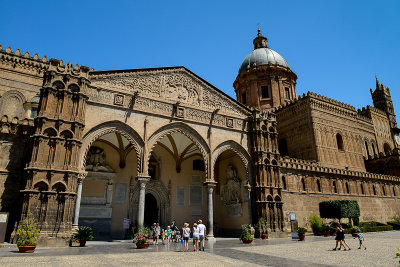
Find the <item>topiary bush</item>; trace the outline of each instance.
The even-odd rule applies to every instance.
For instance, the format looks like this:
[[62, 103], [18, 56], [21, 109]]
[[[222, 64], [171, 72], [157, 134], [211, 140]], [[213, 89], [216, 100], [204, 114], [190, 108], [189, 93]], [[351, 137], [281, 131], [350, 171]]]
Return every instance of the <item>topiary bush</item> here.
[[400, 223], [399, 223], [395, 221], [388, 221], [387, 224], [393, 227], [394, 230], [400, 230]]
[[320, 215], [321, 218], [335, 218], [341, 220], [339, 219], [346, 218], [358, 218], [360, 215], [360, 209], [357, 201], [351, 200], [335, 200], [333, 201], [323, 201], [319, 203], [319, 207]]

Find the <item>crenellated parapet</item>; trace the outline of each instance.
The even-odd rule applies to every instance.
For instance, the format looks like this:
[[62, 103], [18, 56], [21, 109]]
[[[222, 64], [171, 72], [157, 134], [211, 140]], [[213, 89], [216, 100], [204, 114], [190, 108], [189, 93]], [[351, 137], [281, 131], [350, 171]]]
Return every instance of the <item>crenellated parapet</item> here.
[[5, 115], [1, 117], [0, 124], [0, 133], [5, 134], [11, 134], [28, 135], [32, 134], [34, 127], [34, 121], [31, 119], [20, 119], [15, 117], [13, 118], [9, 118]]
[[25, 72], [27, 72], [33, 75], [42, 75], [44, 71], [48, 68], [49, 63], [46, 56], [43, 56], [41, 59], [37, 53], [31, 56], [29, 52], [22, 53], [20, 49], [17, 49], [13, 52], [10, 46], [4, 49], [0, 43], [0, 63], [2, 63], [3, 68]]
[[313, 173], [324, 176], [330, 176], [328, 175], [337, 176], [351, 178], [359, 178], [376, 180], [383, 181], [389, 181], [399, 183], [400, 181], [400, 177], [396, 176], [378, 174], [374, 173], [355, 171], [344, 169], [333, 168], [325, 167], [321, 166], [318, 162], [305, 160], [294, 158], [287, 157], [283, 157], [280, 163], [280, 167], [285, 169], [301, 171]]

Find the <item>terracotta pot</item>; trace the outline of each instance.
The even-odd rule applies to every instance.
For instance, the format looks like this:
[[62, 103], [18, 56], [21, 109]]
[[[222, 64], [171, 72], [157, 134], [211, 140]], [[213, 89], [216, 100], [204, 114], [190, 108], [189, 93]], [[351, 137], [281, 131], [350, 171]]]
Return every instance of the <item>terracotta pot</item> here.
[[352, 233], [352, 237], [357, 237], [357, 233]]
[[261, 239], [264, 239], [262, 240], [268, 239], [268, 234], [261, 234]]
[[252, 243], [253, 241], [253, 239], [249, 240], [242, 239], [242, 242], [246, 244]]
[[150, 244], [151, 243], [136, 243], [136, 245], [137, 249], [141, 249], [148, 248]]
[[36, 246], [18, 246], [19, 252], [22, 253], [33, 253], [35, 250]]
[[298, 234], [299, 238], [300, 241], [304, 241], [305, 239], [305, 234]]
[[80, 246], [81, 247], [85, 247], [86, 243], [86, 241], [83, 241], [79, 240]]
[[330, 232], [328, 231], [324, 231], [324, 237], [328, 237], [330, 234]]

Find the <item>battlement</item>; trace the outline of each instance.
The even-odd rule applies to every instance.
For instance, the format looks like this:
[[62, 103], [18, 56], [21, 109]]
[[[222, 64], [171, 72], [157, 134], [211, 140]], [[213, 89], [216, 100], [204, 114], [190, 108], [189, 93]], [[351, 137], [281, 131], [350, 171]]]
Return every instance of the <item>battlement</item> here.
[[59, 60], [54, 58], [51, 58], [49, 62], [49, 71], [53, 70], [64, 74], [70, 74], [76, 76], [80, 76], [84, 77], [88, 80], [88, 74], [90, 70], [89, 67], [82, 65], [83, 66], [79, 66], [77, 63], [74, 67], [71, 62], [64, 64], [63, 60]]
[[400, 177], [366, 172], [355, 171], [344, 169], [325, 167], [321, 166], [318, 162], [294, 158], [287, 157], [283, 157], [280, 163], [280, 167], [288, 169], [293, 169], [301, 171], [318, 172], [318, 173], [345, 176], [379, 180], [392, 181], [400, 182]]
[[366, 106], [368, 107], [363, 107], [360, 111], [360, 109], [357, 110], [357, 114], [358, 113], [362, 115], [367, 116], [368, 112], [372, 112], [370, 111], [377, 113], [381, 115], [386, 116], [386, 113], [383, 111], [375, 107], [368, 105]]
[[8, 116], [4, 115], [3, 115], [0, 121], [0, 132], [3, 134], [24, 134], [24, 135], [29, 133], [29, 130], [33, 130], [34, 126], [34, 122], [33, 119], [20, 119], [17, 117], [12, 118], [8, 118]]

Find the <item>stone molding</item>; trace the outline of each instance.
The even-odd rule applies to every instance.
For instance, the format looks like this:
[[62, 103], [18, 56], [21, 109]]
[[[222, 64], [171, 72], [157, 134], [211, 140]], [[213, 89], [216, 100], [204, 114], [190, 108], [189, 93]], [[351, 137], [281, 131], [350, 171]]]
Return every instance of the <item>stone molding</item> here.
[[126, 124], [118, 121], [113, 121], [109, 122], [106, 122], [98, 125], [89, 130], [85, 135], [82, 140], [82, 145], [80, 153], [79, 167], [84, 170], [84, 165], [86, 161], [86, 157], [89, 149], [92, 144], [99, 138], [104, 135], [108, 133], [117, 132], [124, 136], [133, 146], [137, 157], [137, 173], [142, 173], [142, 157], [144, 144], [143, 140], [137, 132]]
[[251, 181], [251, 160], [250, 156], [246, 150], [240, 145], [234, 141], [230, 140], [228, 140], [218, 145], [214, 150], [212, 154], [212, 170], [214, 170], [216, 161], [220, 155], [224, 152], [228, 150], [231, 150], [235, 152], [235, 154], [239, 156], [241, 160], [245, 167], [246, 173], [246, 178]]
[[178, 132], [183, 134], [191, 140], [198, 148], [203, 156], [203, 158], [205, 165], [205, 178], [207, 181], [208, 173], [208, 168], [209, 164], [208, 155], [211, 152], [206, 142], [200, 134], [195, 130], [186, 124], [179, 122], [175, 122], [177, 123], [172, 123], [164, 126], [155, 131], [148, 140], [147, 147], [145, 152], [144, 163], [144, 170], [148, 171], [148, 163], [150, 159], [151, 153], [158, 141], [160, 141], [165, 135], [173, 133]]

